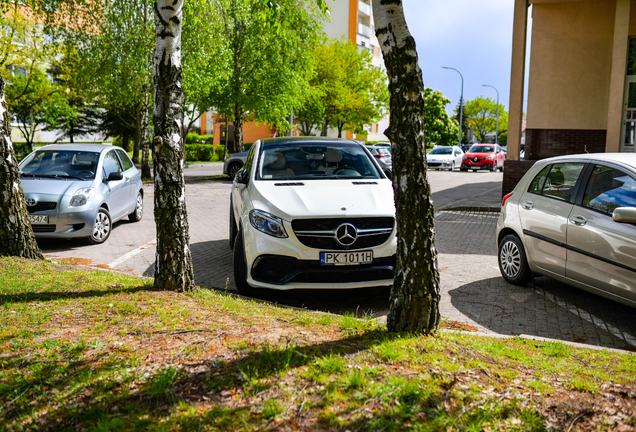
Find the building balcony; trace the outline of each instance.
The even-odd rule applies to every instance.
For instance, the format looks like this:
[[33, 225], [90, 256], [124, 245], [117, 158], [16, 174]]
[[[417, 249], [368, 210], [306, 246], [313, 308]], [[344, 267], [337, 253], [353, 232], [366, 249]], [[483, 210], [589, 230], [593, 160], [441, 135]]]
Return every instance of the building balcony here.
[[368, 26], [359, 23], [358, 26], [358, 34], [368, 37], [372, 36], [371, 35], [371, 28]]
[[367, 3], [361, 0], [360, 0], [358, 6], [358, 14], [366, 17], [370, 17], [371, 15], [371, 6]]

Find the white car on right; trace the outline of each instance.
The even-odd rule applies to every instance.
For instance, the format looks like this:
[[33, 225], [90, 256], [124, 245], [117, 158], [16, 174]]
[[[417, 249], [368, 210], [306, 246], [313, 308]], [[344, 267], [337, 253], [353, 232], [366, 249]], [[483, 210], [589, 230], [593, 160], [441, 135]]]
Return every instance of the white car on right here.
[[452, 171], [461, 166], [462, 160], [464, 153], [459, 146], [436, 146], [428, 152], [426, 156], [428, 168], [433, 169], [444, 169]]
[[600, 153], [563, 156], [540, 160], [525, 174], [512, 192], [504, 196], [497, 228], [498, 263], [502, 276], [511, 284], [522, 285], [530, 281], [534, 274], [540, 274], [631, 306], [636, 308], [636, 153]]

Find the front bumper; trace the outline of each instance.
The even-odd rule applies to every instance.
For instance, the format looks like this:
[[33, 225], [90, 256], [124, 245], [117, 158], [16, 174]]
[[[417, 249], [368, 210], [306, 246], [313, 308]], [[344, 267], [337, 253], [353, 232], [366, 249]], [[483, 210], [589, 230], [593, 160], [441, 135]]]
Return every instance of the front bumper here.
[[427, 161], [428, 168], [433, 168], [438, 169], [442, 168], [443, 169], [450, 169], [452, 166], [452, 162], [453, 161], [450, 160], [446, 161]]
[[[303, 245], [295, 235], [290, 223], [284, 220], [284, 226], [289, 237], [281, 239], [270, 236], [254, 229], [247, 219], [241, 224], [244, 228], [245, 256], [248, 270], [247, 281], [250, 286], [257, 288], [267, 288], [277, 290], [304, 289], [345, 289], [387, 286], [392, 285], [395, 269], [397, 240], [394, 229], [389, 239], [379, 246], [353, 250], [350, 251], [372, 250], [374, 258], [372, 264], [344, 266], [320, 265], [320, 252], [327, 252], [331, 250], [314, 249]], [[340, 250], [332, 252], [345, 252]]]
[[[37, 216], [44, 215], [48, 216], [48, 224], [32, 224], [34, 235], [38, 238], [68, 238], [87, 237], [92, 234], [94, 224], [99, 207], [98, 202], [90, 202], [84, 206], [74, 207], [69, 207], [69, 197], [63, 196], [60, 200], [59, 196], [46, 196], [42, 194], [38, 194], [36, 199], [40, 202], [45, 202], [56, 203], [55, 208], [48, 210], [29, 212], [30, 215]], [[25, 194], [26, 199], [30, 197], [30, 194]]]
[[477, 163], [470, 163], [462, 162], [461, 168], [463, 169], [474, 170], [478, 170], [485, 169], [492, 170], [493, 168], [493, 161], [481, 161]]

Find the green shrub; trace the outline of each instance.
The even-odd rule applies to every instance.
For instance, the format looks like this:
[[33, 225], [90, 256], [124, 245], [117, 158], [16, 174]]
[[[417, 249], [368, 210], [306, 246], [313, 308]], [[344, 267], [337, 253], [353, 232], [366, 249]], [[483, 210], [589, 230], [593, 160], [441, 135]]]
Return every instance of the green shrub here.
[[219, 161], [223, 159], [224, 150], [224, 146], [221, 145], [215, 146], [208, 144], [185, 144], [185, 162], [202, 161], [207, 161], [212, 162]]
[[26, 157], [30, 152], [31, 150], [29, 145], [25, 143], [13, 143], [13, 145], [17, 160], [20, 161]]
[[213, 143], [213, 135], [201, 135], [192, 132], [187, 134], [186, 139], [186, 144], [205, 144], [212, 145]]

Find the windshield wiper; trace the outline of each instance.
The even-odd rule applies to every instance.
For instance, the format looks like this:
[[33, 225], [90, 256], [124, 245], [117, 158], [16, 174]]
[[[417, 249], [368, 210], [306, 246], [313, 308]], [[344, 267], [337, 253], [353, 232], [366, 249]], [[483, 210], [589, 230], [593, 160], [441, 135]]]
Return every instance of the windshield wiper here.
[[86, 180], [85, 178], [74, 176], [65, 175], [51, 174], [21, 174], [21, 176], [33, 177], [52, 178], [67, 179], [71, 179]]

